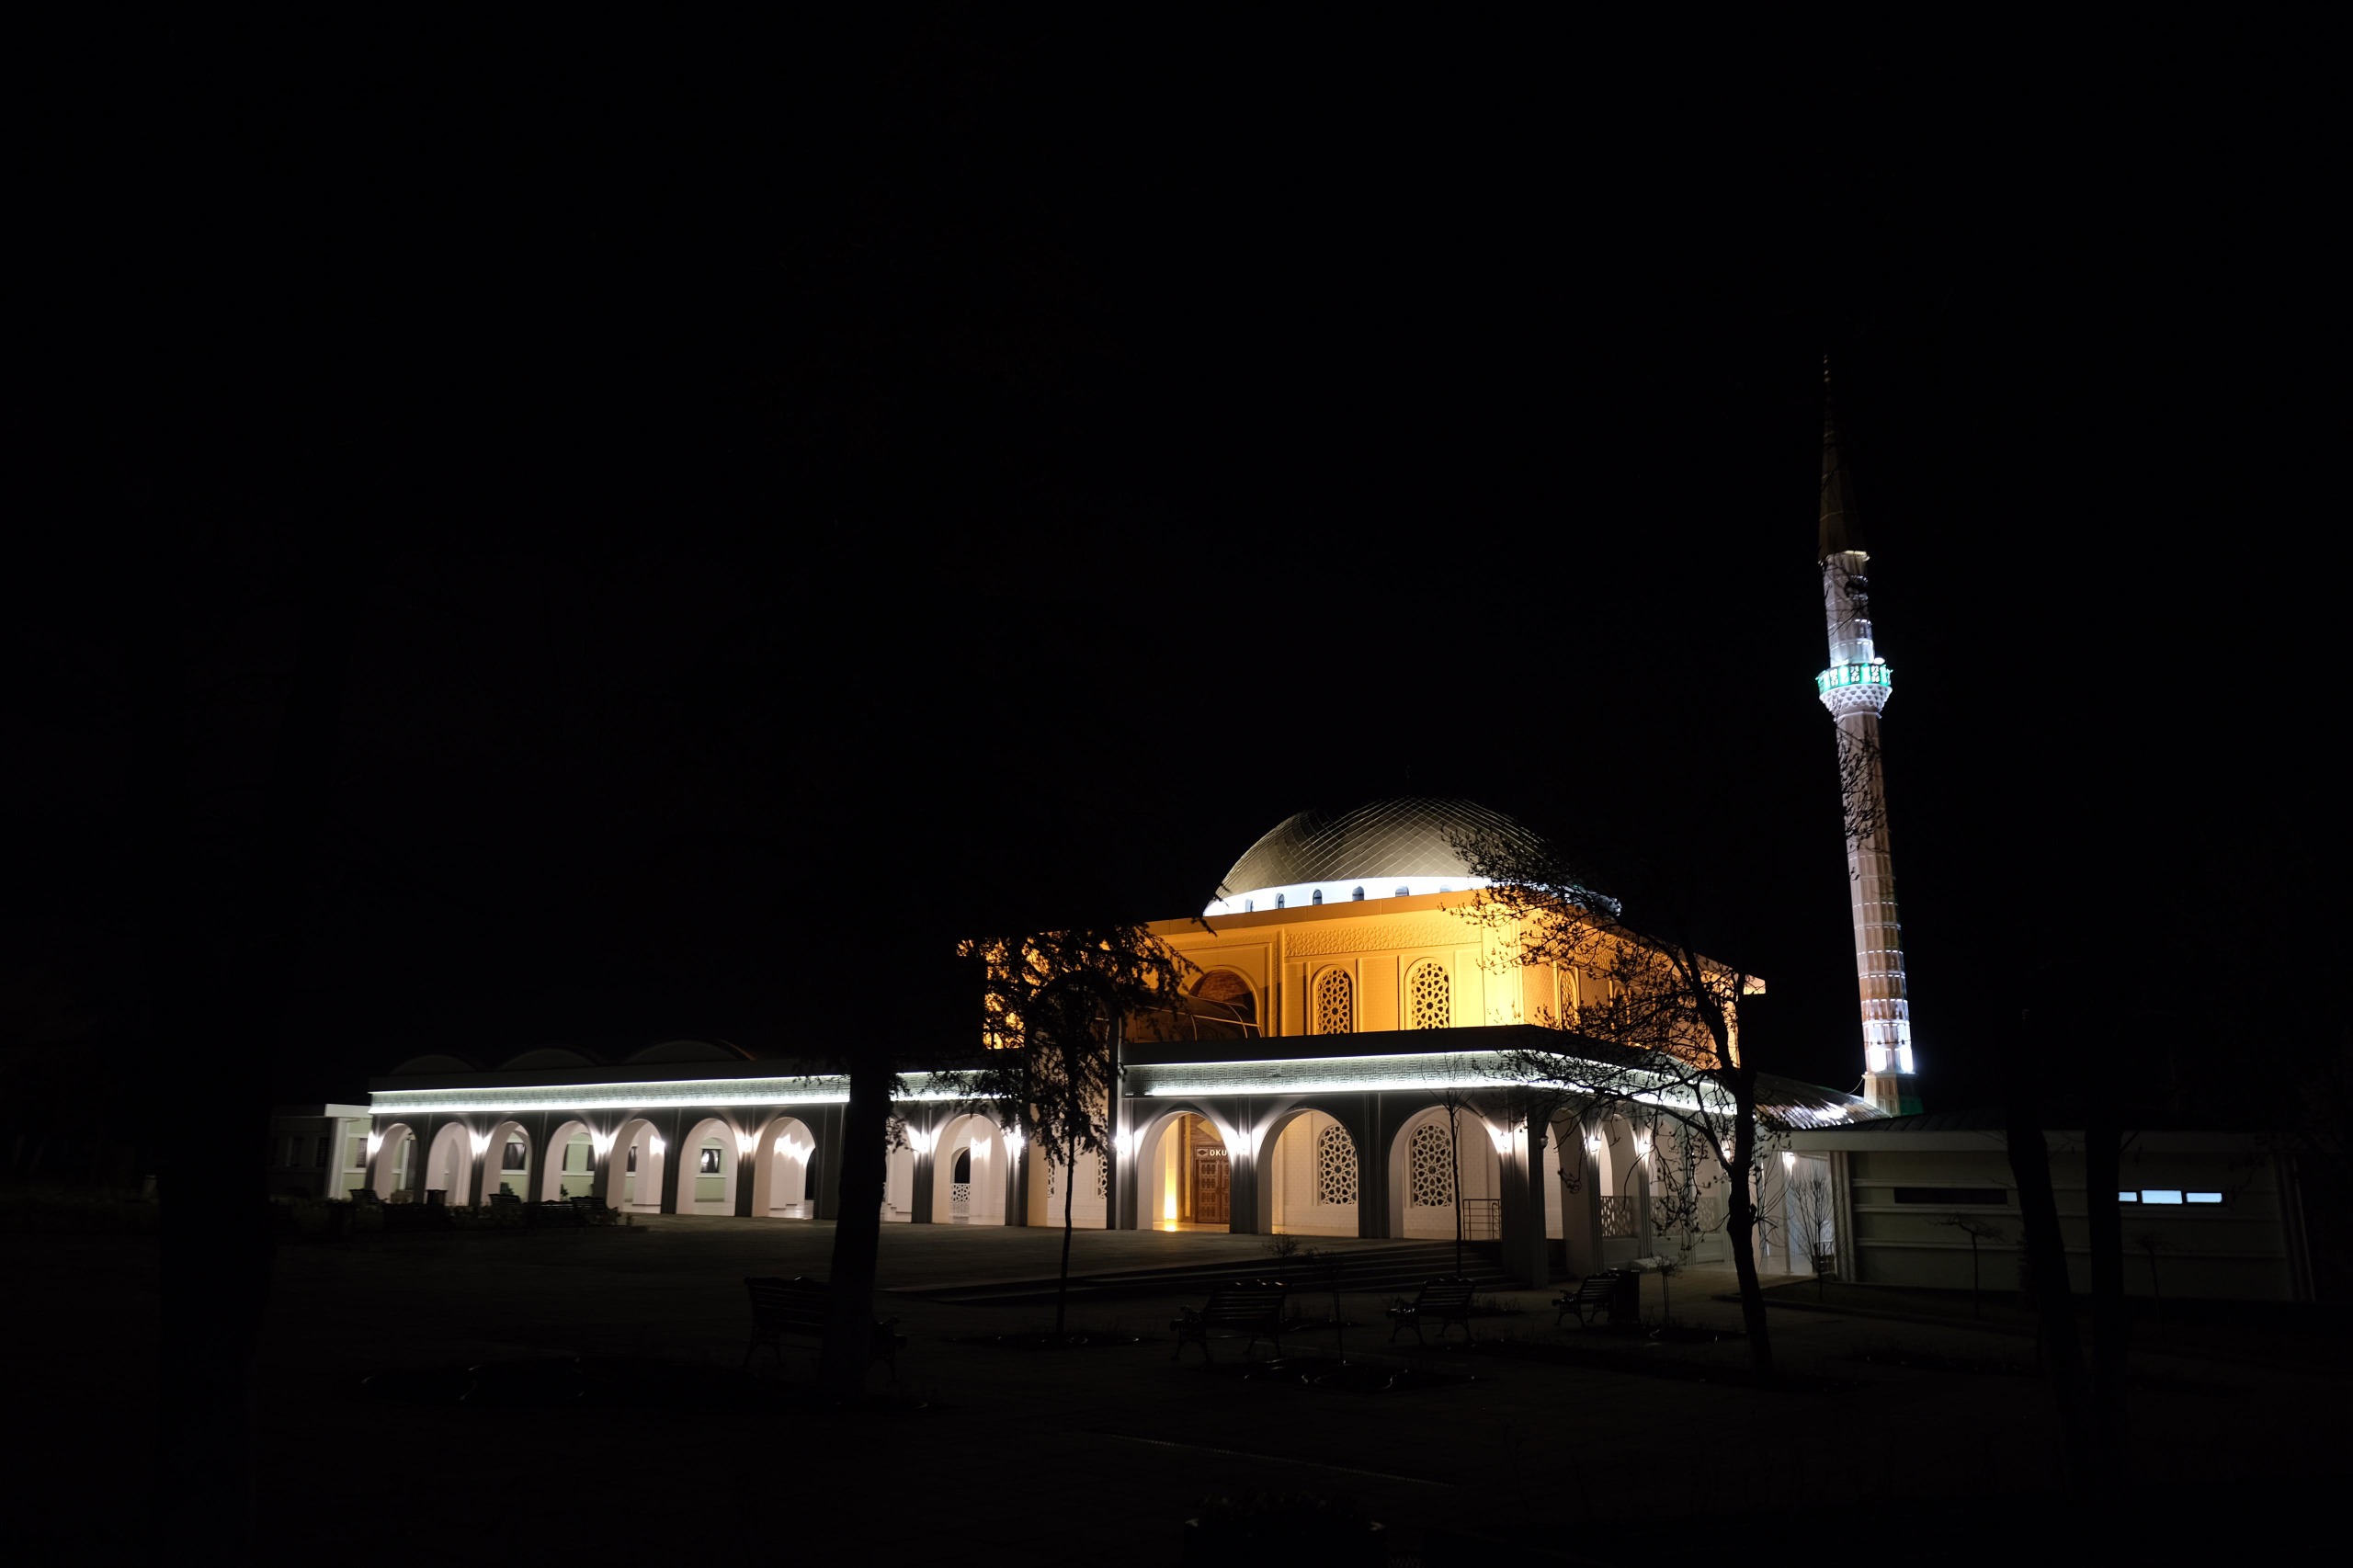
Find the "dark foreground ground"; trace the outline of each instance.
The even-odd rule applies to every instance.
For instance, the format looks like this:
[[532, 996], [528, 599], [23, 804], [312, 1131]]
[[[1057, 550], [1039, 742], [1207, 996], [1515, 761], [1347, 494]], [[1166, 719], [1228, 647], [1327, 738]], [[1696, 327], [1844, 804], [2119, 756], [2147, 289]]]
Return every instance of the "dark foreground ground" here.
[[[1620, 1562], [2085, 1556], [2108, 1545], [2170, 1560], [2215, 1536], [2254, 1548], [2293, 1539], [2343, 1483], [2342, 1405], [2352, 1387], [2342, 1341], [2263, 1327], [2174, 1330], [2175, 1348], [2136, 1351], [2131, 1494], [2088, 1514], [2066, 1504], [2048, 1396], [2031, 1375], [2032, 1342], [1937, 1311], [1915, 1319], [1866, 1315], [1903, 1303], [1855, 1291], [1773, 1314], [1786, 1387], [1747, 1386], [1739, 1342], [1669, 1344], [1553, 1327], [1548, 1292], [1504, 1292], [1477, 1328], [1497, 1349], [1411, 1355], [1389, 1344], [1382, 1295], [1343, 1298], [1349, 1354], [1475, 1374], [1475, 1381], [1384, 1394], [1334, 1392], [1171, 1361], [1166, 1322], [1184, 1298], [1131, 1298], [1079, 1306], [1074, 1324], [1148, 1334], [1145, 1345], [1040, 1354], [959, 1341], [1050, 1324], [1051, 1307], [951, 1306], [926, 1299], [925, 1287], [1051, 1274], [1055, 1233], [902, 1226], [885, 1231], [881, 1276], [912, 1344], [864, 1407], [835, 1412], [802, 1395], [806, 1351], [745, 1402], [726, 1382], [745, 1345], [745, 1274], [824, 1274], [829, 1225], [665, 1217], [621, 1231], [387, 1237], [283, 1248], [257, 1383], [262, 1561], [428, 1566], [803, 1562], [974, 1565], [1176, 1562], [1182, 1525], [1211, 1494], [1302, 1493], [1345, 1500], [1386, 1524], [1398, 1551], [1425, 1561]], [[168, 1525], [145, 1514], [157, 1308], [153, 1243], [137, 1237], [10, 1236], [9, 1335], [10, 1561], [173, 1561]], [[523, 1388], [505, 1403], [398, 1403], [363, 1390], [369, 1374], [576, 1356], [606, 1358], [640, 1395], [551, 1405]], [[1256, 1237], [1081, 1233], [1077, 1265], [1096, 1270], [1232, 1256], [1239, 1273], [1282, 1272]], [[1732, 1327], [1737, 1310], [1710, 1298], [1729, 1280], [1687, 1277], [1673, 1287], [1678, 1321]], [[1329, 1327], [1298, 1343], [1331, 1355]]]

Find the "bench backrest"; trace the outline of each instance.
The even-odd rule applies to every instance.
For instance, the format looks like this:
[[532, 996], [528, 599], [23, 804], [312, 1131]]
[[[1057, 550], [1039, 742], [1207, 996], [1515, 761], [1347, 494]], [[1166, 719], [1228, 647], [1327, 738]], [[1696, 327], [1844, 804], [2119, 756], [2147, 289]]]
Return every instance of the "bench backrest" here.
[[1576, 1292], [1576, 1299], [1581, 1301], [1607, 1299], [1611, 1292], [1616, 1277], [1607, 1274], [1596, 1274], [1586, 1277], [1581, 1282]]
[[1216, 1324], [1250, 1324], [1280, 1317], [1288, 1288], [1280, 1282], [1236, 1282], [1213, 1288], [1200, 1316], [1203, 1322]]
[[746, 1277], [745, 1280], [749, 1294], [756, 1328], [822, 1329], [827, 1322], [830, 1294], [827, 1284], [802, 1277], [789, 1280], [776, 1277]]
[[1465, 1278], [1426, 1280], [1415, 1303], [1417, 1309], [1437, 1312], [1455, 1311], [1468, 1306], [1472, 1301], [1476, 1287], [1473, 1281]]

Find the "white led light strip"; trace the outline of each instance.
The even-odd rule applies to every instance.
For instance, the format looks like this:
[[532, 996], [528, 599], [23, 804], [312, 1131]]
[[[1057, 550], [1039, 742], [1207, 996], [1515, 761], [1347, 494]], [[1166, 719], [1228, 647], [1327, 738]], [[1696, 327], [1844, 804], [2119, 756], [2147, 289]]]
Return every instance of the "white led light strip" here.
[[[848, 1100], [847, 1078], [837, 1075], [811, 1077], [643, 1082], [504, 1089], [481, 1087], [380, 1091], [370, 1094], [370, 1109], [375, 1116], [520, 1111], [634, 1110], [646, 1108], [842, 1104]], [[972, 1097], [943, 1085], [937, 1074], [910, 1074], [909, 1092], [893, 1097], [899, 1101], [954, 1101]]]

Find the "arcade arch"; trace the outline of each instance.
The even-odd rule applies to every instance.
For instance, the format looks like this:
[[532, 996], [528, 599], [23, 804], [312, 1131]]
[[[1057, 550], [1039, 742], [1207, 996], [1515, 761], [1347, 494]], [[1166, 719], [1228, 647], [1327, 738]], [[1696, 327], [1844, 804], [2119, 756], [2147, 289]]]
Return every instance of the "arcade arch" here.
[[610, 1157], [615, 1165], [608, 1184], [608, 1202], [617, 1209], [643, 1212], [659, 1211], [666, 1146], [654, 1124], [640, 1117], [625, 1121], [616, 1133]]
[[1324, 1111], [1309, 1108], [1295, 1112], [1280, 1122], [1260, 1162], [1260, 1180], [1267, 1189], [1273, 1231], [1285, 1233], [1337, 1236], [1358, 1236], [1363, 1172], [1357, 1140], [1347, 1126]]
[[1223, 1131], [1207, 1117], [1190, 1110], [1170, 1112], [1143, 1131], [1138, 1141], [1137, 1227], [1164, 1230], [1226, 1230], [1232, 1223], [1232, 1153]]
[[418, 1142], [414, 1131], [405, 1124], [395, 1123], [382, 1130], [374, 1160], [371, 1185], [379, 1199], [390, 1200], [397, 1193], [407, 1193], [415, 1189], [411, 1176], [416, 1171], [419, 1155]]
[[754, 1159], [752, 1214], [792, 1219], [816, 1218], [816, 1135], [811, 1126], [796, 1117], [782, 1114], [773, 1117], [762, 1131]]
[[724, 1119], [710, 1116], [689, 1127], [681, 1139], [681, 1158], [687, 1162], [678, 1172], [677, 1212], [684, 1213], [733, 1215], [739, 1164], [735, 1131]]
[[434, 1136], [426, 1163], [424, 1185], [428, 1204], [434, 1200], [429, 1195], [437, 1190], [444, 1194], [440, 1201], [449, 1205], [466, 1205], [472, 1201], [473, 1151], [471, 1130], [461, 1123], [453, 1122], [442, 1126]]
[[1442, 1104], [1421, 1111], [1400, 1126], [1388, 1153], [1392, 1237], [1453, 1240], [1457, 1233], [1457, 1199], [1459, 1192], [1461, 1233], [1466, 1240], [1486, 1240], [1497, 1234], [1501, 1164], [1485, 1119], [1472, 1106], [1458, 1107], [1451, 1120]]
[[590, 1129], [584, 1121], [570, 1120], [558, 1127], [547, 1140], [547, 1154], [537, 1197], [544, 1202], [592, 1195], [596, 1177], [595, 1142]]
[[938, 1130], [934, 1146], [933, 1222], [1004, 1225], [1010, 1169], [1010, 1150], [1000, 1131], [984, 1116], [969, 1113], [953, 1118]]
[[534, 1162], [529, 1134], [520, 1123], [505, 1120], [492, 1129], [484, 1154], [487, 1164], [483, 1174], [483, 1189], [485, 1201], [503, 1193], [520, 1199], [532, 1196], [530, 1181]]

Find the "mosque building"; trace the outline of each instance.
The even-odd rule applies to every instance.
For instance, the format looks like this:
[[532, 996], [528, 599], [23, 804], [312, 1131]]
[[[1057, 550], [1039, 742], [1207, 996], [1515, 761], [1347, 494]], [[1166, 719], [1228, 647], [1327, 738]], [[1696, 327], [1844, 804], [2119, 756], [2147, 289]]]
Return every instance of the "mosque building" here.
[[[1239, 856], [1207, 908], [1150, 927], [1190, 966], [1186, 995], [1125, 1039], [1109, 1152], [1064, 1171], [1004, 1129], [944, 1072], [906, 1072], [883, 1209], [889, 1221], [1014, 1226], [1060, 1223], [1064, 1181], [1080, 1227], [1469, 1241], [1529, 1282], [1670, 1255], [1692, 1264], [1725, 1257], [1723, 1178], [1711, 1160], [1692, 1161], [1668, 1119], [1563, 1108], [1517, 1113], [1501, 1075], [1515, 1051], [1574, 1055], [1578, 993], [1596, 974], [1508, 961], [1511, 932], [1472, 915], [1483, 895], [1463, 846], [1529, 838], [1519, 824], [1469, 801], [1408, 798], [1288, 817]], [[334, 1191], [364, 1187], [388, 1201], [457, 1205], [587, 1198], [626, 1211], [824, 1221], [838, 1215], [846, 1079], [815, 1062], [753, 1058], [715, 1042], [674, 1040], [608, 1063], [566, 1050], [534, 1050], [490, 1070], [449, 1055], [420, 1056], [372, 1084], [363, 1123], [343, 1108], [310, 1108], [321, 1142], [281, 1158]], [[1760, 1174], [1760, 1265], [1768, 1273], [1828, 1267], [1868, 1283], [1966, 1286], [1979, 1244], [2013, 1247], [2016, 1218], [1999, 1123], [1922, 1115], [1887, 829], [1878, 722], [1891, 687], [1869, 615], [1867, 564], [1836, 419], [1825, 415], [1819, 545], [1830, 656], [1815, 686], [1836, 727], [1864, 1050], [1861, 1096], [1766, 1077], [1758, 1108], [1780, 1147]], [[2183, 1273], [2213, 1295], [2310, 1295], [2291, 1182], [2248, 1140], [2185, 1132], [2143, 1140], [2133, 1158], [2146, 1181], [2131, 1194]], [[2082, 1166], [2055, 1144], [2054, 1168], [2081, 1230]], [[1662, 1177], [1685, 1173], [1667, 1224], [1655, 1199]]]

